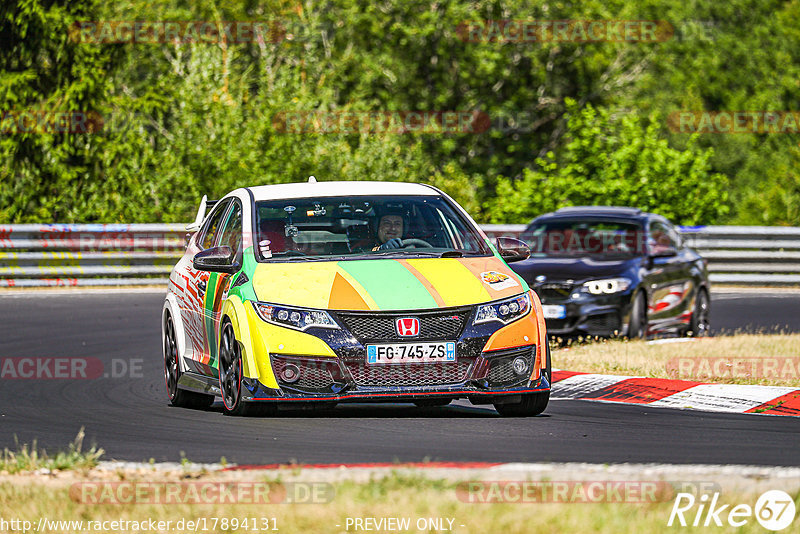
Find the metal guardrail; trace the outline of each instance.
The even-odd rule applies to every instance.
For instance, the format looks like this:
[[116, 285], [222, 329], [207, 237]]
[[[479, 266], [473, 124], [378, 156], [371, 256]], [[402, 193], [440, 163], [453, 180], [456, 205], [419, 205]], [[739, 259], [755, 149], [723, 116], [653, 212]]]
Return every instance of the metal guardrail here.
[[[709, 272], [712, 283], [759, 285], [800, 285], [800, 227], [734, 226], [682, 226], [678, 228], [689, 246], [696, 250], [709, 261]], [[482, 225], [483, 230], [491, 237], [505, 236], [518, 237], [527, 225]]]
[[170, 271], [185, 249], [185, 224], [59, 224], [31, 225], [0, 225], [0, 287], [97, 286], [166, 285]]
[[[85, 286], [109, 286], [166, 285], [170, 271], [184, 250], [186, 233], [184, 224], [49, 224], [45, 225], [0, 225], [0, 287]], [[800, 285], [800, 227], [695, 226], [679, 228], [687, 243], [708, 259], [712, 282], [757, 285]], [[519, 237], [526, 225], [482, 225], [483, 230], [491, 237], [504, 236]]]

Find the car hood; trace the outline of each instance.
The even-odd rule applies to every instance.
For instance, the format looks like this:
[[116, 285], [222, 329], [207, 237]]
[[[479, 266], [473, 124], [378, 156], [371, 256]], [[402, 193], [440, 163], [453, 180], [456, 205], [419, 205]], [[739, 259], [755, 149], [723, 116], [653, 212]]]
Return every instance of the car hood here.
[[586, 256], [582, 257], [555, 257], [533, 258], [513, 264], [513, 270], [530, 283], [534, 283], [539, 276], [545, 276], [544, 281], [561, 281], [571, 279], [577, 281], [601, 277], [610, 277], [619, 276], [641, 263], [641, 258], [605, 259], [598, 257]]
[[320, 309], [369, 311], [430, 309], [472, 305], [518, 294], [528, 289], [526, 283], [498, 258], [493, 256], [477, 258], [432, 258], [386, 259], [260, 263], [256, 266], [253, 278], [253, 286], [257, 297], [260, 301]]

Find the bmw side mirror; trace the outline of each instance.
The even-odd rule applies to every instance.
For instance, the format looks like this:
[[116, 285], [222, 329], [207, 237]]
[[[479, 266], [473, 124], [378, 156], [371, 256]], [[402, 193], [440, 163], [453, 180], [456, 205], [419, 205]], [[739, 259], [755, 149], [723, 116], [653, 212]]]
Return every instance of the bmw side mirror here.
[[498, 237], [495, 242], [495, 245], [500, 256], [508, 263], [516, 262], [530, 258], [530, 248], [526, 242], [515, 238], [507, 237]]
[[651, 247], [650, 256], [654, 258], [659, 257], [672, 257], [678, 255], [678, 251], [675, 247], [666, 245], [658, 245]]
[[196, 254], [193, 259], [193, 267], [198, 270], [231, 274], [235, 273], [240, 269], [240, 265], [234, 261], [235, 252], [228, 246], [211, 247]]

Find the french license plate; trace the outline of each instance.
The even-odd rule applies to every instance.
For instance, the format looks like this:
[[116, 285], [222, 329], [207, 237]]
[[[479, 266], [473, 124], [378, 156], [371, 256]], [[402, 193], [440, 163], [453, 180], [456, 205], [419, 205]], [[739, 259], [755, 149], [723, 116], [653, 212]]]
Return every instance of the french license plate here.
[[366, 364], [371, 365], [397, 364], [451, 362], [456, 362], [455, 342], [420, 342], [418, 343], [406, 343], [371, 345], [367, 345], [367, 355]]
[[566, 317], [566, 309], [564, 305], [542, 305], [543, 314], [545, 319], [562, 319]]

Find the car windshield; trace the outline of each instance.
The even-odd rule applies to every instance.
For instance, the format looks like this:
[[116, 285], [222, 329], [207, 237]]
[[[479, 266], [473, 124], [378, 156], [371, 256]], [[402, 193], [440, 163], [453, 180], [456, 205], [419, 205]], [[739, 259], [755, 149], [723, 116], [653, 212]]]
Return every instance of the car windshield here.
[[312, 259], [352, 258], [398, 256], [447, 256], [490, 255], [491, 251], [478, 231], [441, 196], [352, 196], [348, 197], [325, 197], [262, 201], [256, 202], [256, 224], [258, 232], [256, 243], [261, 261], [292, 261]]
[[644, 232], [639, 224], [604, 220], [569, 220], [559, 219], [534, 223], [523, 232], [521, 238], [529, 244], [533, 256], [620, 256], [638, 256], [643, 254], [645, 249]]

